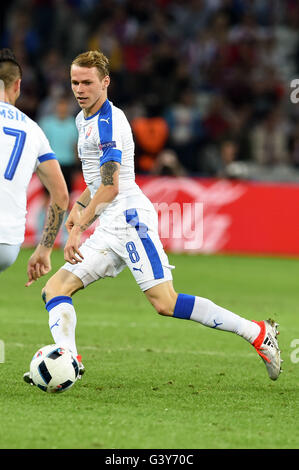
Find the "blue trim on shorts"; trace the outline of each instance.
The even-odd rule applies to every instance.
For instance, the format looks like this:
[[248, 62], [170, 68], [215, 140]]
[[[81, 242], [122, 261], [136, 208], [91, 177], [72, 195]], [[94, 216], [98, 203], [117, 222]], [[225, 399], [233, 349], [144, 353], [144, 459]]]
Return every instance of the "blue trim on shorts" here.
[[129, 209], [124, 212], [126, 218], [126, 222], [135, 228], [140, 239], [143, 245], [149, 260], [150, 261], [154, 276], [154, 279], [159, 279], [164, 278], [164, 272], [162, 264], [158, 253], [155, 246], [148, 233], [148, 228], [145, 224], [140, 222], [139, 219], [138, 214], [136, 209]]
[[56, 296], [46, 303], [45, 308], [49, 311], [61, 303], [68, 303], [72, 305], [72, 298], [68, 296]]

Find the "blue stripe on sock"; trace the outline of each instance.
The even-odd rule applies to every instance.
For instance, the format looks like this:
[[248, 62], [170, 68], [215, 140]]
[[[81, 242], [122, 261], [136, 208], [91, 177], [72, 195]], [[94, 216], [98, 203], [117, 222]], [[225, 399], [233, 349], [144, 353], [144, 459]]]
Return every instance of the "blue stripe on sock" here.
[[45, 307], [48, 311], [48, 312], [53, 308], [61, 303], [67, 303], [72, 304], [72, 298], [68, 296], [56, 296], [46, 303]]
[[184, 294], [179, 294], [177, 300], [175, 307], [173, 316], [177, 318], [186, 319], [190, 319], [190, 317], [192, 313], [195, 301], [195, 296]]

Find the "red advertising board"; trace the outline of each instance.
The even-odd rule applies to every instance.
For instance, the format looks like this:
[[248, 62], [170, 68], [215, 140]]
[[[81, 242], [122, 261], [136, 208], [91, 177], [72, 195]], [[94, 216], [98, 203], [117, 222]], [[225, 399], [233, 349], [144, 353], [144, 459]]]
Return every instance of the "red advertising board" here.
[[[299, 184], [289, 184], [262, 183], [215, 179], [159, 177], [137, 176], [136, 181], [144, 192], [154, 204], [159, 216], [159, 227], [161, 239], [166, 250], [170, 252], [227, 253], [276, 254], [289, 255], [299, 255]], [[43, 191], [35, 176], [30, 183], [28, 195], [28, 211], [25, 244], [33, 245], [37, 242], [42, 225], [40, 216], [45, 213]], [[85, 187], [81, 174], [75, 181], [75, 190], [71, 196], [72, 202]], [[56, 243], [62, 247], [66, 238], [66, 233], [62, 233]], [[85, 234], [84, 238], [91, 233], [93, 227]]]

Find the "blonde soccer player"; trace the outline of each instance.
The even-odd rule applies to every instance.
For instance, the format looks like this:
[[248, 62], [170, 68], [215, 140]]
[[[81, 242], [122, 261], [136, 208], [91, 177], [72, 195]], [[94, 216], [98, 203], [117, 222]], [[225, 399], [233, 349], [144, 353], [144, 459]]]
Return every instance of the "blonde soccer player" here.
[[[42, 293], [49, 316], [49, 324], [54, 341], [70, 349], [77, 355], [75, 332], [77, 319], [72, 297], [76, 292], [90, 284], [106, 277], [116, 277], [125, 267], [129, 268], [137, 283], [157, 312], [170, 318], [189, 320], [200, 323], [208, 327], [235, 333], [253, 345], [265, 364], [270, 378], [275, 381], [280, 373], [281, 360], [277, 339], [277, 325], [272, 321], [250, 321], [216, 304], [210, 300], [196, 295], [177, 293], [173, 286], [171, 267], [158, 235], [158, 224], [157, 215], [152, 204], [135, 182], [134, 167], [134, 144], [131, 128], [125, 114], [108, 99], [107, 91], [110, 83], [108, 59], [99, 51], [89, 51], [79, 55], [71, 64], [71, 86], [75, 97], [81, 109], [76, 119], [79, 136], [78, 143], [78, 151], [82, 164], [82, 169], [86, 187], [74, 205], [66, 222], [69, 235], [64, 250], [65, 263], [47, 282]], [[100, 222], [93, 233], [81, 246], [81, 235], [99, 216]], [[81, 361], [80, 374], [84, 373], [84, 367]], [[31, 381], [27, 372], [27, 382]]]

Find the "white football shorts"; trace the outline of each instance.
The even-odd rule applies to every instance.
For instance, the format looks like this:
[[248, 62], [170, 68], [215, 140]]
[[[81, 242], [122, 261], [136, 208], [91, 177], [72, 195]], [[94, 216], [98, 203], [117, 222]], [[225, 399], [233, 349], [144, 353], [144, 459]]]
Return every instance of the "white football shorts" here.
[[18, 256], [20, 249], [21, 244], [13, 245], [6, 244], [4, 243], [0, 243], [0, 272], [4, 271], [5, 270], [13, 264], [16, 260]]
[[89, 238], [81, 245], [80, 250], [84, 258], [82, 262], [75, 265], [68, 263], [64, 264], [61, 269], [66, 269], [81, 279], [84, 287], [102, 278], [109, 277], [116, 277], [127, 265], [142, 291], [146, 290], [166, 281], [172, 280], [171, 270], [175, 267], [170, 265], [158, 234], [158, 219], [157, 212], [143, 209], [129, 209], [122, 214], [112, 218], [101, 217], [100, 224]]

